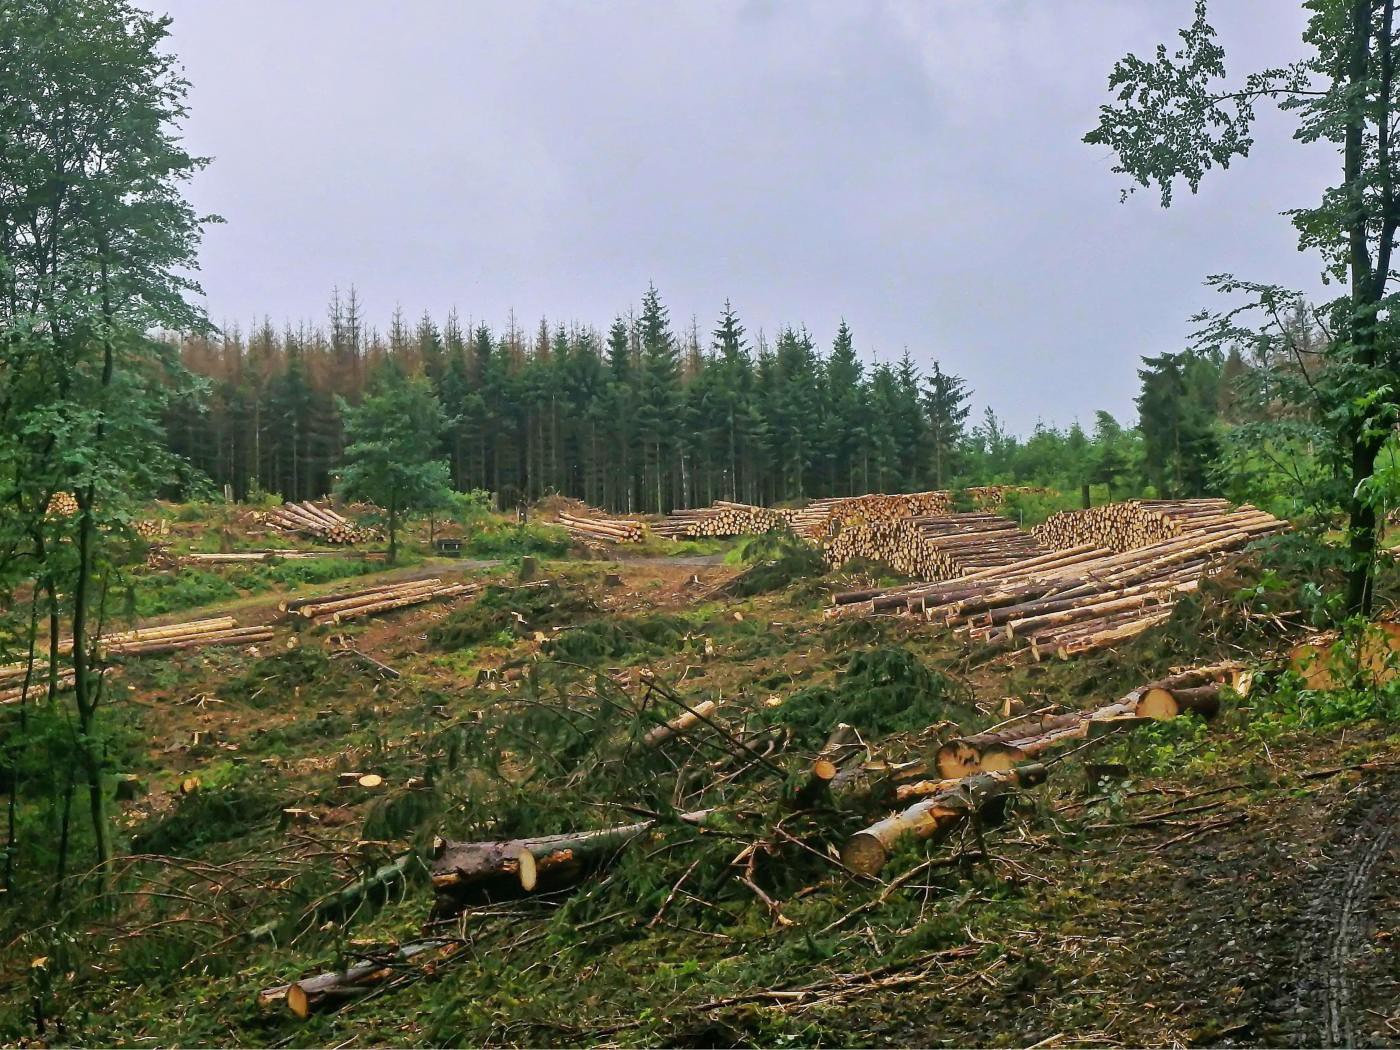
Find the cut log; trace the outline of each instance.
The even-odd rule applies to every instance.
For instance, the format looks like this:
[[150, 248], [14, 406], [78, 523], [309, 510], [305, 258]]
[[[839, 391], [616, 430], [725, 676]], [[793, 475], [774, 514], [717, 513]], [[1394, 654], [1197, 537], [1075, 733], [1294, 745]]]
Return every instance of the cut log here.
[[361, 955], [361, 961], [340, 970], [327, 972], [292, 983], [264, 989], [259, 994], [259, 1003], [265, 1007], [281, 1004], [299, 1019], [305, 1020], [317, 1012], [330, 1009], [361, 996], [382, 985], [401, 970], [405, 963], [424, 964], [426, 955], [431, 955], [434, 962], [444, 959], [462, 945], [459, 940], [435, 939], [411, 943], [380, 953]]
[[894, 814], [853, 835], [842, 848], [841, 859], [846, 867], [860, 874], [876, 875], [882, 870], [898, 843], [907, 837], [925, 840], [942, 836], [994, 799], [1013, 791], [1043, 782], [1046, 776], [1045, 766], [1030, 764], [1003, 771], [979, 773], [960, 779], [900, 813]]
[[708, 719], [720, 706], [719, 701], [705, 700], [696, 704], [691, 708], [665, 723], [657, 726], [648, 731], [643, 738], [644, 747], [654, 748], [682, 733], [699, 723]]
[[[492, 898], [517, 896], [543, 889], [558, 889], [572, 884], [587, 873], [607, 864], [622, 848], [656, 828], [657, 820], [646, 820], [629, 825], [557, 835], [500, 841], [452, 842], [439, 839], [434, 843], [434, 860], [431, 867], [432, 884], [438, 896], [440, 910], [450, 910], [464, 899], [479, 895]], [[678, 819], [688, 824], [703, 825], [711, 812], [707, 810], [680, 815]]]

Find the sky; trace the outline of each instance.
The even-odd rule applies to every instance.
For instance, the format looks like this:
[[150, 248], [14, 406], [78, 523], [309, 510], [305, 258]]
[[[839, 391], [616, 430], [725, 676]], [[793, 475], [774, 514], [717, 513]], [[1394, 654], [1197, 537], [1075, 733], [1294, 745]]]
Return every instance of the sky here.
[[[1318, 287], [1317, 258], [1300, 254], [1284, 210], [1312, 204], [1340, 166], [1330, 148], [1295, 144], [1286, 117], [1262, 118], [1254, 152], [1163, 211], [1153, 191], [1122, 202], [1108, 151], [1080, 142], [1107, 96], [1106, 75], [1122, 53], [1148, 54], [1190, 20], [1192, 0], [539, 0], [147, 1], [173, 17], [172, 44], [192, 85], [186, 142], [214, 160], [190, 187], [194, 206], [225, 219], [208, 230], [200, 260], [208, 313], [221, 326], [324, 320], [333, 287], [356, 286], [371, 321], [384, 329], [397, 305], [413, 320], [426, 310], [504, 326], [511, 313], [529, 331], [540, 319], [605, 327], [655, 282], [678, 330], [696, 322], [706, 338], [728, 298], [752, 335], [804, 323], [824, 349], [845, 317], [866, 360], [935, 360], [970, 384], [976, 413], [989, 404], [1013, 430], [1091, 421], [1099, 408], [1131, 421], [1140, 357], [1184, 348], [1194, 312], [1219, 304], [1201, 281], [1219, 271], [1309, 289]], [[1214, 0], [1210, 8], [1233, 76], [1300, 57], [1301, 6], [1292, 0]]]

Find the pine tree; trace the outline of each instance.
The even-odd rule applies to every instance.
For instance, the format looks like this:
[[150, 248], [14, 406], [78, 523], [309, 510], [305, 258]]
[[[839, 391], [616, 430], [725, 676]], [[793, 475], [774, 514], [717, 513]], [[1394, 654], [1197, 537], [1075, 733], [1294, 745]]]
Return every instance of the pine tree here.
[[923, 409], [927, 421], [930, 463], [929, 478], [934, 488], [946, 488], [958, 470], [958, 453], [965, 439], [966, 421], [970, 413], [970, 391], [962, 378], [942, 371], [939, 361], [934, 360], [923, 393]]

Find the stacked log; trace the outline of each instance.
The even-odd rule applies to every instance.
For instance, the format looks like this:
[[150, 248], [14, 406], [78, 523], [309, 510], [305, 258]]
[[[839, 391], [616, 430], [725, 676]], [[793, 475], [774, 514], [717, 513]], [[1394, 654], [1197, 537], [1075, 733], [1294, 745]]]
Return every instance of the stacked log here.
[[444, 598], [449, 598], [471, 593], [474, 589], [464, 584], [445, 584], [438, 577], [399, 584], [384, 584], [346, 592], [288, 600], [279, 603], [279, 608], [293, 618], [305, 619], [315, 626], [341, 623], [368, 616], [376, 615]]
[[47, 508], [47, 515], [54, 518], [65, 518], [75, 516], [79, 511], [79, 506], [76, 498], [72, 493], [65, 491], [54, 492], [50, 499]]
[[725, 501], [716, 501], [711, 507], [674, 511], [661, 522], [651, 526], [653, 533], [673, 539], [710, 537], [715, 538], [758, 535], [787, 528], [787, 520], [783, 513], [763, 507]]
[[1247, 504], [1233, 509], [1224, 499], [1193, 499], [1189, 500], [1140, 500], [1109, 504], [1087, 509], [1056, 513], [1031, 531], [1046, 548], [1065, 548], [1089, 543], [1120, 552], [1194, 534], [1244, 532], [1256, 537], [1277, 533], [1287, 528], [1287, 523], [1266, 512]]
[[328, 507], [309, 502], [287, 503], [266, 513], [263, 518], [264, 522], [273, 528], [296, 533], [330, 544], [349, 545], [373, 541], [377, 536], [374, 530], [361, 527]]
[[[242, 645], [268, 641], [273, 637], [273, 629], [268, 625], [240, 627], [231, 616], [211, 618], [102, 634], [97, 641], [97, 651], [100, 657], [113, 658], [166, 653], [184, 649], [231, 645]], [[0, 667], [0, 685], [7, 686], [23, 677], [25, 664], [20, 663]], [[63, 656], [71, 657], [73, 645], [72, 638], [60, 638], [57, 651]], [[39, 646], [47, 654], [47, 642]], [[60, 675], [71, 676], [71, 672], [63, 671]]]
[[232, 617], [226, 616], [201, 620], [103, 635], [99, 643], [99, 652], [108, 657], [118, 657], [161, 654], [187, 649], [216, 646], [253, 644], [270, 640], [273, 636], [273, 629], [269, 626], [239, 627]]
[[858, 558], [881, 562], [897, 573], [922, 580], [943, 580], [988, 568], [1026, 560], [1042, 553], [1035, 539], [1004, 517], [982, 513], [950, 513], [903, 518], [847, 521], [824, 546], [823, 553], [829, 566], [838, 567]]
[[182, 555], [175, 559], [177, 564], [206, 565], [241, 564], [282, 560], [348, 559], [359, 560], [379, 560], [386, 556], [377, 552], [354, 552], [287, 549], [257, 549], [224, 553], [208, 553], [194, 552]]
[[1201, 577], [1222, 556], [1245, 547], [1254, 536], [1244, 531], [1194, 533], [1118, 554], [1086, 544], [936, 582], [838, 594], [828, 615], [860, 615], [884, 612], [913, 614], [954, 628], [970, 638], [1005, 648], [1026, 648], [1037, 661], [1053, 654], [1062, 658], [1103, 648], [1136, 636], [1167, 620], [1178, 597], [1197, 589]]
[[167, 535], [169, 531], [169, 523], [163, 519], [142, 519], [135, 522], [134, 529], [138, 536], [147, 540], [154, 540]]
[[630, 519], [578, 515], [561, 510], [557, 516], [558, 523], [574, 537], [589, 540], [597, 540], [609, 543], [640, 543], [643, 538], [643, 527], [641, 522]]
[[946, 514], [952, 510], [952, 494], [943, 489], [903, 494], [870, 494], [853, 497], [837, 497], [814, 500], [802, 511], [788, 513], [790, 523], [794, 530], [810, 539], [820, 539], [833, 535], [841, 524], [848, 521], [893, 521], [902, 519]]

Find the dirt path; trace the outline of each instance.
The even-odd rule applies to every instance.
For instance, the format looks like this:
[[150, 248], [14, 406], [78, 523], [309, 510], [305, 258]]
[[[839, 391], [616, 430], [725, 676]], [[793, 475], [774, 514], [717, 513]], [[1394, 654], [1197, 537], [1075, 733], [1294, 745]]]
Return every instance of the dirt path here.
[[1356, 992], [1363, 982], [1357, 980], [1369, 931], [1376, 918], [1372, 900], [1377, 892], [1376, 870], [1400, 840], [1396, 835], [1396, 824], [1400, 817], [1400, 785], [1391, 783], [1381, 795], [1357, 808], [1357, 817], [1336, 837], [1329, 862], [1317, 881], [1312, 909], [1297, 956], [1298, 973], [1318, 975], [1311, 979], [1299, 976], [1298, 1004], [1318, 1018], [1315, 1026], [1322, 1046], [1347, 1047], [1358, 1046], [1357, 1033], [1375, 1028], [1363, 1019]]

